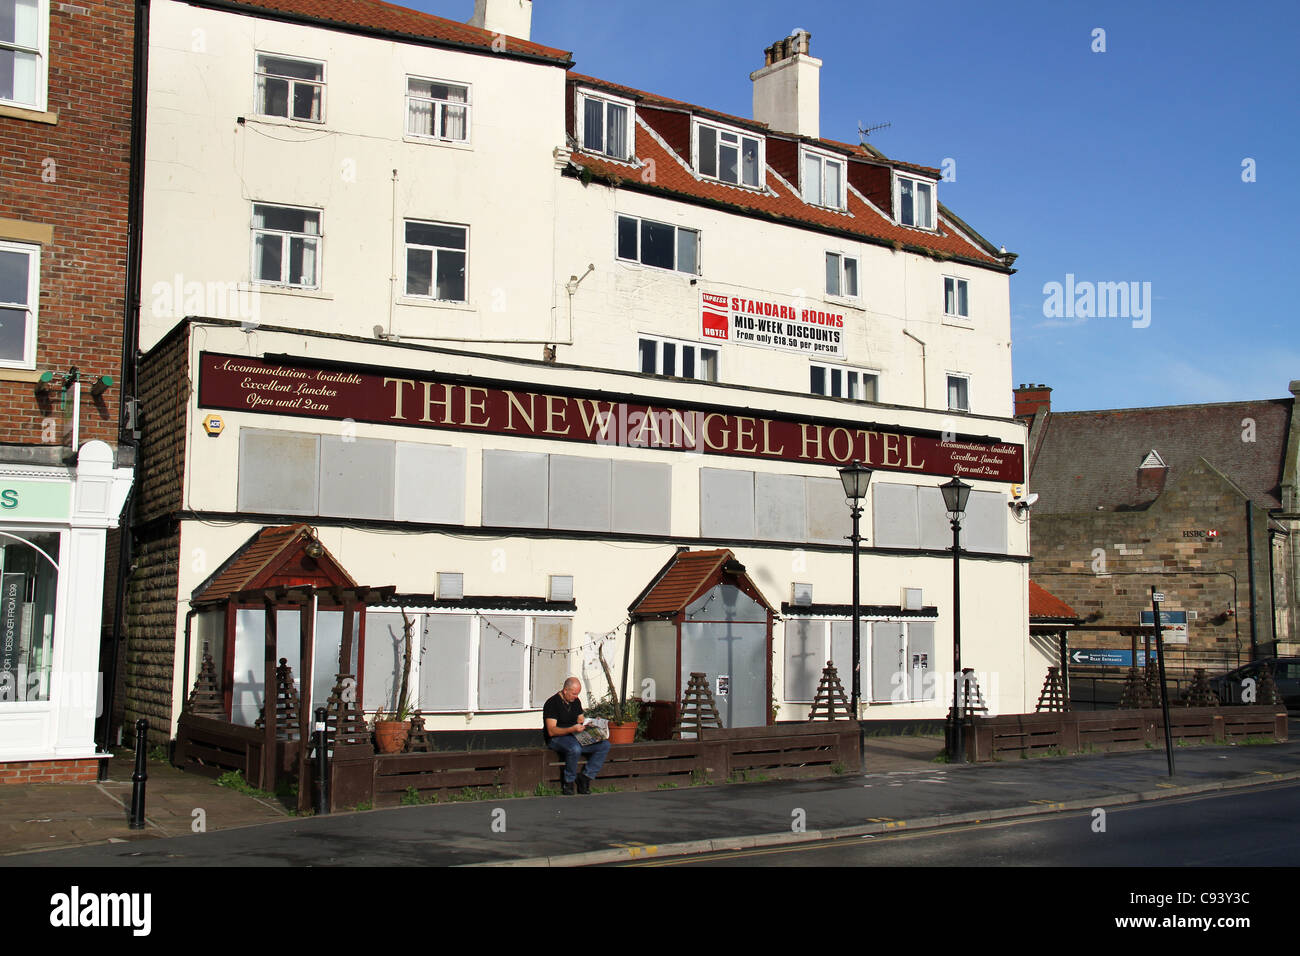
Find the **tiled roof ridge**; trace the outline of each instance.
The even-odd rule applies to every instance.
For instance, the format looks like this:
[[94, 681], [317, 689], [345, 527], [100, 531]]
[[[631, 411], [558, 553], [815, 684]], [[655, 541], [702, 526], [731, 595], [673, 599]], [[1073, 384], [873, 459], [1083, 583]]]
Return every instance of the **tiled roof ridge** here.
[[1049, 413], [1051, 417], [1062, 416], [1100, 415], [1124, 413], [1194, 410], [1277, 404], [1286, 404], [1294, 402], [1294, 397], [1281, 397], [1277, 398], [1252, 399], [1210, 403], [1195, 403], [1155, 406], [1142, 406], [1119, 408], [1100, 409], [1062, 410], [1052, 409]]

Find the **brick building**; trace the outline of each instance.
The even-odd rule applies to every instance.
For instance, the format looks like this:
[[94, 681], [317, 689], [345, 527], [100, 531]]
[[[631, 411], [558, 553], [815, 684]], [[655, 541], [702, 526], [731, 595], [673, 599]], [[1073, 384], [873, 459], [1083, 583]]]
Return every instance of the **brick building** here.
[[1300, 425], [1293, 413], [1300, 382], [1290, 383], [1292, 398], [1217, 404], [1053, 413], [1048, 386], [1033, 385], [1016, 388], [1016, 413], [1031, 424], [1029, 443], [1030, 489], [1039, 496], [1031, 512], [1032, 578], [1073, 607], [1091, 625], [1116, 627], [1115, 631], [1085, 631], [1072, 634], [1071, 648], [1132, 648], [1122, 628], [1140, 625], [1142, 612], [1151, 612], [1151, 586], [1166, 593], [1163, 611], [1177, 613], [1176, 623], [1164, 630], [1171, 676], [1184, 680], [1196, 666], [1220, 673], [1256, 656], [1295, 654], [1298, 619], [1296, 458], [1300, 452]]
[[[132, 482], [131, 448], [120, 444], [132, 132], [135, 4], [119, 0], [0, 0], [0, 582], [0, 780], [94, 779], [96, 759], [94, 728], [99, 691], [101, 624], [112, 621], [116, 576], [116, 527]], [[112, 555], [105, 588], [106, 551]]]

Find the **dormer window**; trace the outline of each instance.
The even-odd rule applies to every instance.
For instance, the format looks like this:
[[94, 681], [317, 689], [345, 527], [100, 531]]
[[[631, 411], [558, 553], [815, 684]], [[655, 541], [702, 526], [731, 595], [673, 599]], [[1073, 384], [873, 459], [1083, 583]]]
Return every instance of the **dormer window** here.
[[935, 193], [935, 187], [933, 183], [898, 175], [896, 179], [896, 200], [897, 220], [900, 225], [909, 226], [925, 229], [934, 229]]
[[843, 161], [829, 155], [805, 150], [801, 159], [803, 200], [811, 204], [842, 211], [845, 207], [845, 165]]
[[764, 185], [763, 169], [764, 161], [762, 137], [750, 135], [738, 130], [698, 121], [695, 125], [695, 168], [699, 176], [735, 185], [758, 189]]
[[590, 152], [599, 153], [619, 161], [627, 161], [633, 156], [634, 118], [634, 106], [632, 101], [603, 95], [599, 96], [585, 92], [579, 92], [577, 105], [581, 132], [582, 148]]

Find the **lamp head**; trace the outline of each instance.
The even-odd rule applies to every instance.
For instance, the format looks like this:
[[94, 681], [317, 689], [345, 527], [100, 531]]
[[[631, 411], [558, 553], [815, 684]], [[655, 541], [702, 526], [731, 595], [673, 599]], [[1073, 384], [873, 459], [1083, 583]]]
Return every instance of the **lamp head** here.
[[946, 511], [950, 514], [958, 516], [964, 514], [972, 487], [955, 476], [950, 481], [939, 486], [944, 500]]
[[866, 467], [855, 460], [849, 465], [839, 469], [839, 472], [846, 498], [856, 503], [866, 496], [872, 473], [872, 469]]

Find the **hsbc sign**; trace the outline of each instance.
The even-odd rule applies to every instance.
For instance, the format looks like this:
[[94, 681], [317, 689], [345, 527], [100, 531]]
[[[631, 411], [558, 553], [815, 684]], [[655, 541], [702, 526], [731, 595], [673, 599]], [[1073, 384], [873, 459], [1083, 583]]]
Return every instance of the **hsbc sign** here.
[[707, 341], [731, 341], [746, 346], [799, 353], [814, 357], [844, 358], [845, 317], [841, 313], [810, 308], [777, 299], [701, 292], [701, 337]]

